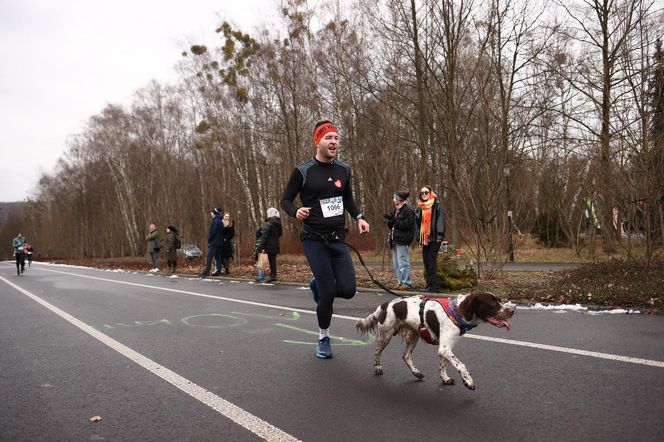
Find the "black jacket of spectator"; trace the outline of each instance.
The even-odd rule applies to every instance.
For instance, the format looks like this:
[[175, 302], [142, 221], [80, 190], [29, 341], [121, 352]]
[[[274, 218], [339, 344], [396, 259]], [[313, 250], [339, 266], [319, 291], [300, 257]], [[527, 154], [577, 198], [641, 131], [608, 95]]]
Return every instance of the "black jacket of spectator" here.
[[283, 232], [281, 221], [279, 217], [271, 217], [266, 219], [266, 220], [262, 227], [261, 244], [259, 251], [262, 250], [269, 254], [280, 254], [280, 238]]
[[208, 244], [220, 247], [223, 246], [223, 227], [222, 218], [220, 214], [214, 216], [213, 220], [212, 220], [208, 236]]
[[223, 240], [222, 253], [222, 257], [227, 258], [233, 257], [233, 244], [232, 240], [234, 237], [235, 232], [234, 229], [234, 223], [229, 221], [229, 225], [224, 227], [222, 223], [222, 234]]
[[388, 228], [394, 228], [392, 232], [392, 240], [395, 244], [404, 245], [410, 245], [413, 239], [416, 227], [415, 224], [415, 216], [412, 210], [408, 204], [405, 204], [395, 213], [394, 220], [388, 222]]

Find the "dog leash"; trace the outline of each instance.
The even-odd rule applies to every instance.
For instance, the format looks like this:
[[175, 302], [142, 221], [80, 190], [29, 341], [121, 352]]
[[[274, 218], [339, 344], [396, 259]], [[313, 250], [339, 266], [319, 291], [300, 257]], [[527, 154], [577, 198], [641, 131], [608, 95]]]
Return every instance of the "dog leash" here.
[[322, 234], [308, 230], [307, 231], [303, 226], [302, 230], [304, 233], [320, 237], [325, 243], [329, 245], [329, 240], [339, 241], [347, 245], [351, 249], [355, 252], [361, 264], [365, 269], [371, 280], [375, 285], [389, 293], [397, 297], [405, 298], [410, 296], [401, 295], [395, 292], [388, 288], [377, 279], [373, 275], [367, 266], [365, 262], [358, 249], [357, 249], [346, 241], [339, 238], [336, 232], [332, 234]]
[[399, 297], [403, 298], [408, 297], [413, 295], [406, 296], [396, 293], [388, 288], [377, 279], [373, 275], [365, 263], [359, 251], [353, 246], [344, 240], [343, 242], [351, 249], [355, 252], [361, 264], [365, 269], [370, 278], [375, 285], [393, 295]]

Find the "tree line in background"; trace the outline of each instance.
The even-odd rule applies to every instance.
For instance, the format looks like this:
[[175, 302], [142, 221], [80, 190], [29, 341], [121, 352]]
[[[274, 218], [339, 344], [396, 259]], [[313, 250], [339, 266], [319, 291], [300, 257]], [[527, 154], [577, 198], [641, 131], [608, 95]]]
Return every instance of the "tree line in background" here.
[[[533, 233], [547, 246], [567, 246], [582, 250], [626, 251], [631, 258], [646, 265], [660, 255], [664, 222], [664, 16], [661, 0], [586, 0], [568, 1], [494, 0], [407, 0], [355, 1], [313, 9], [306, 0], [286, 0], [279, 8], [281, 24], [248, 34], [225, 22], [217, 28], [218, 45], [191, 44], [178, 63], [179, 82], [167, 85], [154, 82], [137, 92], [130, 106], [109, 105], [90, 118], [84, 131], [73, 136], [54, 173], [41, 176], [35, 195], [27, 201], [21, 222], [25, 233], [42, 256], [80, 258], [144, 255], [147, 224], [177, 225], [184, 242], [205, 245], [211, 207], [222, 206], [236, 222], [240, 252], [247, 255], [268, 207], [279, 207], [282, 190], [294, 166], [315, 153], [311, 138], [314, 122], [324, 118], [334, 121], [342, 133], [341, 159], [352, 164], [355, 197], [373, 228], [369, 238], [352, 235], [350, 241], [367, 248], [382, 249], [386, 231], [381, 221], [396, 190], [407, 189], [414, 195], [422, 184], [430, 184], [444, 202], [448, 216], [448, 239], [452, 245], [467, 245], [480, 260], [506, 261], [520, 235]], [[297, 251], [298, 225], [286, 219], [282, 252]]]

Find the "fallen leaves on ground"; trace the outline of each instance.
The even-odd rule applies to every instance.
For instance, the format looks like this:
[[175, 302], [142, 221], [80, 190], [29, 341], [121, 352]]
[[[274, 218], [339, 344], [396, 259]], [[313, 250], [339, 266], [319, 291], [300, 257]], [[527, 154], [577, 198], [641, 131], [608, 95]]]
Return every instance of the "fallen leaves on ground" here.
[[[654, 263], [648, 268], [640, 268], [631, 263], [619, 260], [613, 260], [604, 262], [585, 264], [576, 269], [554, 272], [500, 272], [492, 279], [481, 279], [477, 289], [491, 291], [503, 298], [531, 304], [539, 302], [567, 304], [574, 303], [598, 306], [606, 308], [640, 308], [649, 311], [661, 311], [664, 307], [664, 261]], [[115, 261], [106, 259], [97, 261], [91, 260], [57, 260], [57, 262], [100, 268], [119, 268], [129, 271], [147, 271], [151, 268], [147, 261], [123, 259]], [[306, 263], [278, 262], [278, 281], [293, 282], [307, 285], [312, 277], [310, 269]], [[397, 286], [390, 262], [386, 261], [384, 265], [369, 266], [373, 277], [392, 290]], [[256, 263], [250, 262], [232, 265], [230, 276], [220, 278], [255, 279], [257, 275]], [[199, 261], [178, 261], [177, 273], [181, 276], [196, 277], [203, 269], [203, 263]], [[357, 287], [376, 288], [367, 271], [361, 265], [356, 265]], [[413, 294], [420, 291], [425, 287], [422, 268], [411, 268], [411, 276], [414, 285]], [[470, 290], [463, 290], [457, 293], [464, 293]], [[445, 294], [455, 294], [453, 290]], [[163, 268], [161, 274], [165, 274]]]

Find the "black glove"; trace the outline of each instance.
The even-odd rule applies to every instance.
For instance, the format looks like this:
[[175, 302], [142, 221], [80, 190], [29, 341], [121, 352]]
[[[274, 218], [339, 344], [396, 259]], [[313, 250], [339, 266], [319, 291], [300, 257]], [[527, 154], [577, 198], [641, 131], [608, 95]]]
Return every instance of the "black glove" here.
[[383, 215], [383, 219], [388, 223], [393, 223], [395, 219], [395, 217], [393, 214], [389, 214], [387, 213]]

